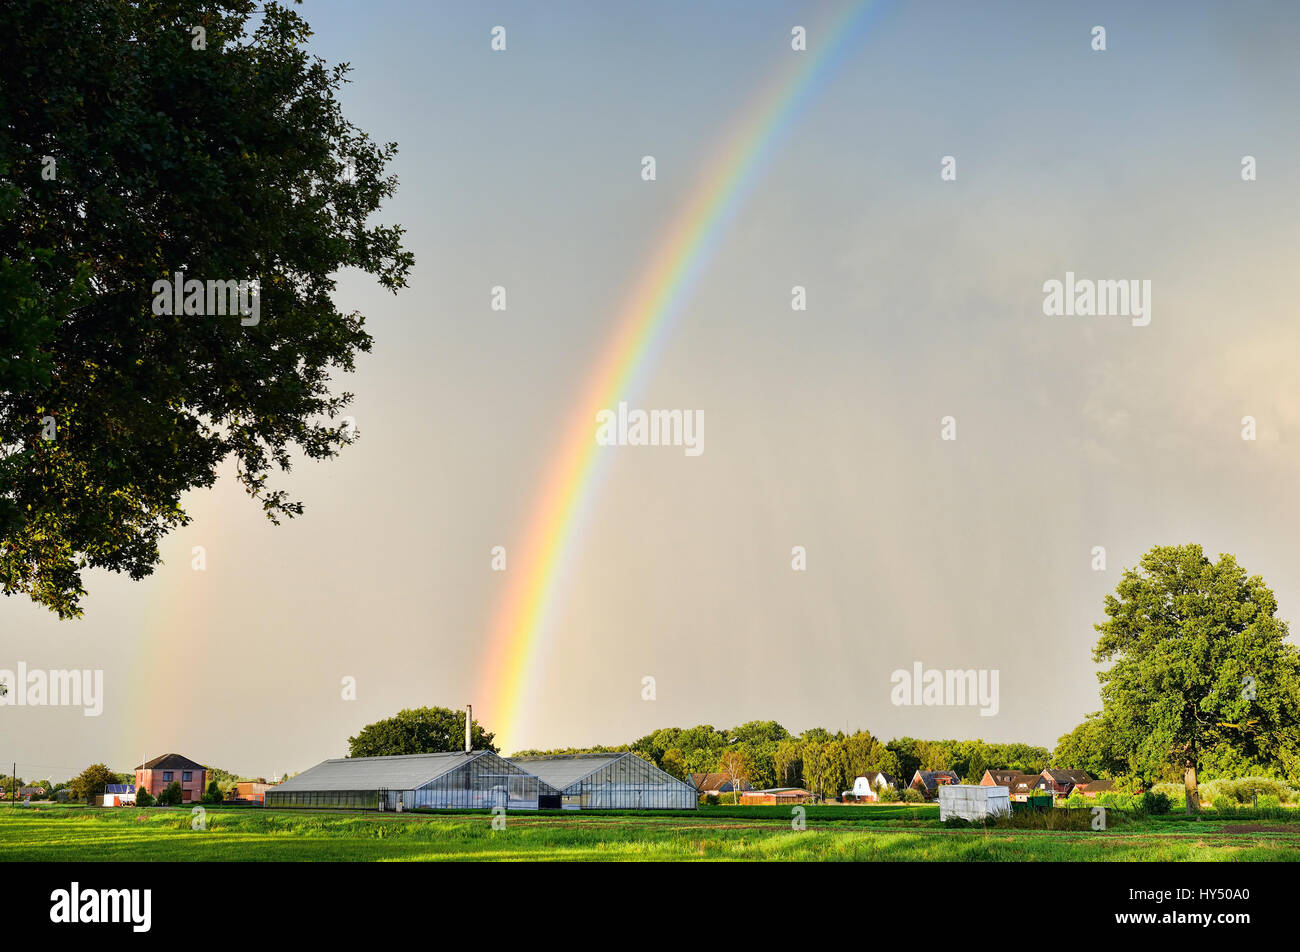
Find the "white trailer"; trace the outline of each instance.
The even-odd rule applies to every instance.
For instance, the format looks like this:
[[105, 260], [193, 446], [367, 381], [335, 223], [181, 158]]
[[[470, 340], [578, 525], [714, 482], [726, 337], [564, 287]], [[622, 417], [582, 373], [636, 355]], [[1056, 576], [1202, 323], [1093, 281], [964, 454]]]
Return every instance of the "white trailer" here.
[[1011, 813], [1010, 790], [1005, 786], [961, 785], [941, 785], [939, 789], [940, 819], [957, 818], [974, 821]]

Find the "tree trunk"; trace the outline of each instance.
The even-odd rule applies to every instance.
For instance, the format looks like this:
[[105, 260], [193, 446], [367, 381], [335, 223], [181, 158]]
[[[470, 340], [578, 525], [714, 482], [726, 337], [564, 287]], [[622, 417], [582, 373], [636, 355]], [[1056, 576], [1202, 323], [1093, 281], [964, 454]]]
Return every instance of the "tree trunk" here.
[[1199, 812], [1199, 803], [1196, 766], [1191, 760], [1187, 760], [1185, 764], [1184, 779], [1186, 803], [1185, 812], [1189, 815], [1195, 812]]

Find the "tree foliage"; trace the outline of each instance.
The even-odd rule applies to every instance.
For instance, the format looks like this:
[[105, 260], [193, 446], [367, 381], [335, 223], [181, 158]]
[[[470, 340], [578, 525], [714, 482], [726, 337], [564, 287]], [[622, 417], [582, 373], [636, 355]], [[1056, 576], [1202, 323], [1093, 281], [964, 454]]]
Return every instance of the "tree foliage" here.
[[99, 763], [90, 766], [70, 782], [71, 795], [73, 799], [91, 803], [96, 802], [104, 793], [107, 785], [119, 782], [118, 775], [109, 770], [105, 764]]
[[1104, 718], [1111, 744], [1133, 774], [1150, 781], [1170, 766], [1183, 769], [1190, 801], [1195, 799], [1196, 772], [1212, 761], [1234, 761], [1243, 770], [1252, 765], [1271, 765], [1295, 774], [1300, 741], [1300, 652], [1288, 640], [1287, 624], [1277, 617], [1277, 601], [1260, 576], [1248, 576], [1231, 554], [1211, 562], [1197, 545], [1157, 546], [1144, 555], [1138, 568], [1125, 571], [1114, 593], [1104, 601], [1107, 620], [1095, 626], [1099, 634], [1093, 660], [1113, 663], [1100, 674]]
[[183, 801], [183, 791], [180, 781], [172, 780], [157, 797], [156, 802], [158, 806], [179, 806]]
[[[393, 716], [365, 726], [356, 736], [348, 738], [350, 757], [363, 757], [460, 751], [464, 749], [465, 712], [438, 707], [425, 707], [413, 709], [403, 709]], [[471, 741], [475, 750], [498, 751], [493, 743], [494, 733], [484, 731], [476, 719], [471, 726]]]
[[[331, 299], [336, 271], [358, 268], [392, 291], [404, 286], [413, 258], [401, 246], [402, 229], [368, 222], [397, 184], [385, 171], [396, 145], [376, 143], [344, 118], [336, 96], [348, 72], [308, 53], [309, 25], [282, 3], [245, 0], [8, 0], [0, 40], [0, 542], [0, 591], [23, 594], [64, 617], [82, 614], [83, 570], [100, 567], [141, 579], [158, 565], [161, 537], [189, 520], [180, 500], [187, 490], [212, 486], [222, 461], [233, 458], [238, 479], [272, 521], [301, 513], [302, 505], [267, 483], [273, 470], [289, 471], [293, 457], [331, 458], [357, 434], [340, 416], [352, 395], [331, 391], [332, 374], [353, 370], [355, 356], [372, 345], [361, 314], [340, 312]], [[245, 327], [239, 316], [153, 315], [154, 284], [179, 272], [199, 281], [259, 281], [259, 322]]]

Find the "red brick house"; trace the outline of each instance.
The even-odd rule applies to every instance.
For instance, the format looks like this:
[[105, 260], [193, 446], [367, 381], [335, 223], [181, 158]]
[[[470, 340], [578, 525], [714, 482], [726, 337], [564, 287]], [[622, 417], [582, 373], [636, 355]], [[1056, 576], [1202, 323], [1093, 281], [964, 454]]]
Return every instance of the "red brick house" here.
[[1089, 774], [1080, 770], [1059, 770], [1050, 768], [1042, 771], [1036, 786], [1041, 791], [1050, 793], [1056, 797], [1068, 797], [1075, 786], [1086, 785], [1094, 781]]
[[1081, 790], [1085, 797], [1096, 798], [1099, 794], [1106, 793], [1115, 792], [1116, 788], [1114, 781], [1109, 779], [1098, 779], [1085, 784], [1078, 785], [1077, 789]]
[[168, 753], [147, 762], [136, 768], [136, 791], [147, 790], [155, 799], [174, 781], [180, 783], [183, 803], [199, 802], [206, 788], [206, 767], [178, 754]]
[[1037, 792], [1037, 786], [1041, 779], [1040, 775], [1022, 773], [1018, 771], [1006, 770], [991, 770], [987, 770], [980, 781], [980, 785], [987, 786], [1003, 786], [1008, 788], [1010, 799], [1017, 802], [1025, 802], [1031, 793]]
[[932, 799], [938, 796], [938, 787], [940, 786], [960, 783], [960, 779], [956, 773], [950, 770], [927, 771], [917, 770], [908, 788], [918, 790], [928, 799]]

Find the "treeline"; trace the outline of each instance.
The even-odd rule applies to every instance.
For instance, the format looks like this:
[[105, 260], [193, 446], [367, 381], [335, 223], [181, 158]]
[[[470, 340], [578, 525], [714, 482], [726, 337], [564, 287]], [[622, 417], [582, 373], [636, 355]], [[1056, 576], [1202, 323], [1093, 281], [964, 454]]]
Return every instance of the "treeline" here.
[[[24, 781], [21, 777], [0, 776], [0, 799], [16, 798], [19, 790], [24, 786], [43, 789], [45, 793], [33, 795], [34, 800], [56, 800], [60, 791], [68, 789], [70, 800], [98, 804], [108, 784], [135, 785], [135, 771], [114, 772], [102, 763], [91, 765], [79, 775], [66, 782], [55, 782], [49, 779]], [[204, 794], [204, 802], [218, 802], [234, 793], [237, 783], [252, 780], [265, 783], [265, 778], [248, 778], [214, 767], [207, 767], [208, 788]], [[180, 784], [176, 783], [176, 803], [180, 802]]]
[[965, 782], [977, 783], [987, 768], [1007, 768], [1037, 773], [1052, 763], [1052, 751], [1022, 743], [988, 743], [981, 740], [928, 740], [905, 737], [884, 742], [863, 729], [851, 734], [814, 727], [796, 736], [774, 721], [753, 721], [728, 730], [705, 725], [688, 728], [663, 728], [624, 746], [575, 749], [522, 751], [521, 755], [632, 751], [681, 780], [691, 773], [735, 773], [757, 788], [802, 787], [821, 796], [834, 796], [852, 787], [855, 778], [871, 771], [885, 771], [907, 784], [917, 770], [953, 769]]

